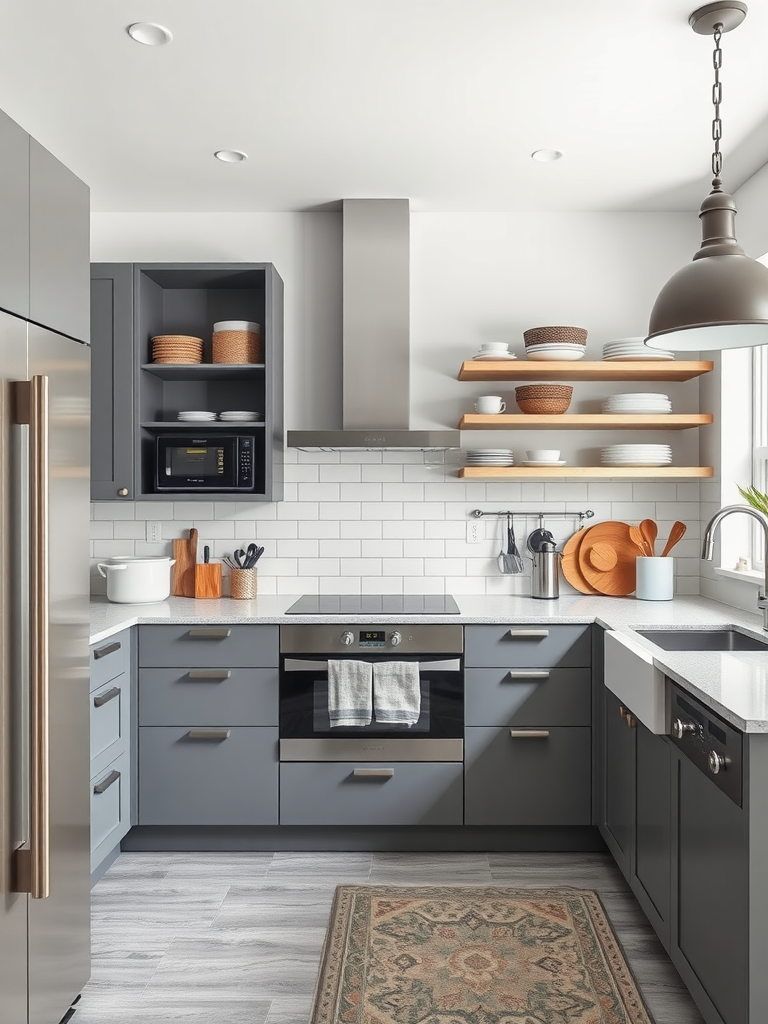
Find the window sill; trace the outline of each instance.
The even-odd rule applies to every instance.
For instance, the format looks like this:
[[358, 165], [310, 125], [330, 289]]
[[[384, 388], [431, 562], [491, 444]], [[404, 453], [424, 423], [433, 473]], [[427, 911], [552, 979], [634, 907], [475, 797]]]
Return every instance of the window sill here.
[[764, 581], [764, 573], [752, 570], [744, 571], [739, 571], [717, 567], [713, 570], [716, 574], [724, 576], [757, 586], [761, 586]]

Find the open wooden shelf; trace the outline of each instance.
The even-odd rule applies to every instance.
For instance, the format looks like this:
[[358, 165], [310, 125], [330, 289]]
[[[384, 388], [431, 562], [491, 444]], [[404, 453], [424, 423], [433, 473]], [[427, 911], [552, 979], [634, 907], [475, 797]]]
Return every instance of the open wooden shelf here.
[[176, 381], [211, 381], [256, 379], [264, 375], [265, 364], [184, 363], [148, 363], [141, 366], [142, 370], [163, 380]]
[[714, 366], [712, 361], [645, 360], [629, 361], [544, 361], [520, 359], [516, 360], [467, 360], [462, 365], [457, 379], [464, 381], [587, 381], [666, 381], [675, 382], [686, 381], [712, 371]]
[[547, 415], [523, 414], [465, 414], [457, 425], [460, 430], [542, 429], [649, 429], [680, 430], [702, 426], [713, 423], [713, 414], [698, 413], [694, 414], [569, 414]]
[[663, 480], [676, 479], [708, 478], [714, 475], [713, 467], [679, 467], [675, 466], [653, 467], [544, 467], [482, 467], [472, 466], [459, 469], [459, 477], [466, 479], [518, 480], [549, 479], [604, 479], [608, 478], [623, 479]]

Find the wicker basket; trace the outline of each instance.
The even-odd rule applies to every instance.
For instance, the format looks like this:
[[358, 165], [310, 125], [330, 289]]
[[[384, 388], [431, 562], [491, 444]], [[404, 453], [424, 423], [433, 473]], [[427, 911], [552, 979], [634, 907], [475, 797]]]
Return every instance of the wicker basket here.
[[561, 414], [566, 412], [572, 399], [573, 387], [568, 385], [535, 384], [522, 386], [515, 389], [515, 396], [517, 405], [524, 414]]
[[586, 345], [588, 333], [586, 329], [570, 326], [545, 326], [525, 330], [523, 334], [526, 347], [530, 347], [541, 344], [566, 343]]
[[231, 568], [230, 573], [230, 595], [232, 599], [250, 600], [256, 598], [258, 586], [258, 571], [256, 568], [246, 569]]
[[192, 336], [169, 335], [171, 336], [156, 336], [151, 339], [152, 360], [157, 363], [202, 363], [203, 340]]
[[257, 363], [263, 362], [263, 346], [258, 323], [250, 326], [257, 329], [228, 329], [214, 330], [212, 338], [212, 362], [232, 364]]

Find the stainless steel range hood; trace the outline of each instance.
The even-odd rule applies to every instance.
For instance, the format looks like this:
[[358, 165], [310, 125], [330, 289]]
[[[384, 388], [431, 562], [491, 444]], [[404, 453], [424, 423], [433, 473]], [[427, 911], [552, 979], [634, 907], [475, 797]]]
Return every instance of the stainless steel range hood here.
[[460, 431], [448, 429], [410, 429], [409, 261], [410, 254], [408, 199], [343, 200], [343, 373], [342, 430], [288, 430], [287, 446], [311, 451], [334, 450], [433, 450], [460, 447]]

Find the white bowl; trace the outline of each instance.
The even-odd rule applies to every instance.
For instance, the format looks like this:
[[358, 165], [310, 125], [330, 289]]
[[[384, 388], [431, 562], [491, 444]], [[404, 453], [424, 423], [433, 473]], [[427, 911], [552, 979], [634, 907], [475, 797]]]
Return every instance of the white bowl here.
[[224, 331], [246, 331], [256, 333], [260, 332], [260, 326], [258, 323], [245, 321], [224, 321], [214, 323], [213, 328], [213, 332]]
[[529, 461], [548, 462], [557, 462], [560, 457], [560, 450], [543, 450], [532, 450], [526, 451], [526, 456]]

